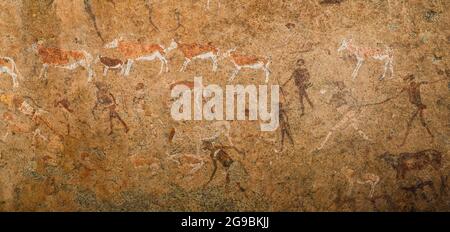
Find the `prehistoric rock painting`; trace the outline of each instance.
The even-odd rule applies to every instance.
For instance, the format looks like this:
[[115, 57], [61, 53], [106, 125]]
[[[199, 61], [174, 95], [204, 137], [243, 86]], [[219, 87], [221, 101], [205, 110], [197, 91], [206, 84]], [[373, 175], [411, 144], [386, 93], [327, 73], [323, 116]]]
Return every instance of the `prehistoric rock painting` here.
[[387, 47], [383, 50], [377, 48], [361, 47], [353, 43], [353, 39], [343, 39], [340, 46], [338, 49], [338, 53], [342, 51], [347, 50], [356, 57], [357, 61], [356, 66], [352, 74], [352, 78], [355, 79], [358, 75], [359, 70], [364, 62], [369, 58], [377, 60], [384, 61], [384, 71], [382, 75], [381, 75], [379, 79], [382, 80], [385, 78], [387, 72], [389, 71], [392, 79], [394, 74], [394, 69], [393, 65], [394, 59], [393, 50], [389, 47]]
[[362, 185], [366, 185], [367, 183], [370, 187], [369, 197], [372, 198], [374, 194], [375, 190], [375, 188], [380, 181], [380, 177], [378, 175], [371, 173], [365, 173], [358, 176], [357, 175], [353, 169], [347, 167], [343, 167], [341, 171], [347, 180], [349, 186], [348, 187], [348, 192], [349, 196], [353, 191], [354, 185], [356, 183]]
[[442, 163], [442, 153], [433, 149], [423, 150], [423, 151], [409, 153], [407, 152], [396, 155], [385, 153], [379, 157], [382, 159], [393, 168], [395, 169], [397, 174], [397, 178], [404, 178], [407, 172], [417, 170], [421, 170], [429, 166], [439, 171], [441, 167]]
[[13, 88], [18, 88], [19, 86], [18, 77], [21, 76], [21, 75], [13, 59], [9, 57], [0, 57], [0, 73], [4, 73], [8, 75], [12, 78], [13, 86]]
[[171, 47], [176, 48], [178, 47], [179, 51], [180, 49], [184, 56], [184, 62], [180, 70], [180, 72], [184, 72], [186, 70], [187, 66], [192, 60], [197, 59], [210, 59], [212, 62], [213, 68], [212, 66], [212, 71], [216, 72], [218, 68], [218, 49], [210, 43], [206, 44], [200, 44], [196, 43], [188, 44], [181, 43], [174, 41], [172, 41]]
[[407, 122], [407, 128], [404, 137], [400, 146], [403, 146], [406, 142], [414, 120], [417, 116], [419, 117], [421, 124], [426, 130], [432, 139], [435, 137], [428, 126], [424, 117], [424, 111], [427, 107], [422, 101], [421, 93], [420, 89], [422, 85], [424, 85], [436, 82], [436, 81], [431, 82], [425, 81], [421, 81], [419, 82], [415, 81], [415, 75], [409, 75], [402, 79], [404, 79], [407, 85], [401, 90], [399, 94], [404, 93], [402, 92], [407, 92], [409, 101], [416, 109], [411, 116]]
[[306, 62], [302, 59], [298, 59], [296, 63], [297, 67], [294, 71], [289, 79], [283, 85], [283, 86], [293, 79], [298, 91], [300, 103], [301, 111], [301, 115], [304, 115], [304, 110], [305, 108], [304, 103], [304, 99], [307, 99], [306, 100], [312, 109], [314, 107], [308, 95], [307, 90], [309, 88], [313, 85], [312, 84], [309, 80], [310, 80], [310, 75], [308, 71], [304, 66]]
[[111, 69], [120, 69], [121, 71], [120, 75], [121, 74], [123, 75], [125, 70], [124, 67], [124, 62], [119, 59], [107, 57], [105, 56], [99, 56], [98, 59], [104, 67], [103, 76], [107, 76], [108, 70]]
[[268, 83], [270, 74], [269, 64], [270, 66], [271, 61], [270, 57], [262, 57], [251, 55], [247, 55], [241, 54], [236, 52], [236, 49], [231, 49], [225, 53], [225, 57], [229, 57], [230, 59], [233, 63], [235, 67], [235, 69], [230, 77], [229, 81], [233, 81], [235, 78], [243, 68], [253, 69], [260, 70], [264, 71], [265, 77], [265, 83]]
[[105, 45], [105, 48], [112, 49], [117, 48], [125, 59], [127, 59], [126, 67], [123, 72], [124, 76], [129, 76], [132, 66], [135, 61], [151, 61], [157, 59], [159, 59], [161, 63], [160, 74], [165, 70], [167, 73], [169, 69], [167, 59], [164, 57], [166, 53], [173, 49], [172, 47], [165, 49], [162, 45], [154, 44], [144, 44], [133, 42], [127, 42], [121, 37], [115, 39], [109, 43]]
[[113, 94], [109, 91], [107, 86], [103, 83], [102, 82], [98, 82], [94, 84], [97, 89], [96, 98], [97, 98], [94, 106], [92, 109], [92, 114], [96, 117], [97, 117], [95, 113], [96, 110], [99, 106], [104, 108], [101, 110], [107, 110], [109, 116], [110, 130], [109, 134], [111, 135], [113, 132], [113, 125], [114, 119], [118, 121], [123, 127], [126, 133], [130, 130], [128, 126], [125, 122], [120, 116], [116, 109], [117, 105], [116, 99], [115, 98]]
[[[234, 0], [168, 1], [137, 0], [123, 1], [61, 0], [25, 1], [0, 1], [0, 8], [7, 9], [0, 16], [0, 211], [448, 211], [450, 174], [448, 141], [450, 64], [448, 58], [449, 1], [347, 1], [343, 0], [279, 1]], [[185, 90], [196, 91], [194, 77], [201, 77], [205, 86], [224, 88], [228, 86], [243, 87], [243, 95], [236, 94], [234, 101], [245, 99], [245, 104], [229, 107], [235, 111], [245, 112], [245, 119], [195, 120], [177, 120], [171, 116], [172, 105], [177, 99], [170, 94], [182, 84]], [[270, 89], [277, 85], [280, 93], [279, 101], [265, 102], [278, 124], [274, 131], [261, 131], [260, 125], [271, 120], [266, 118], [250, 119], [252, 94], [247, 86]], [[224, 92], [204, 91], [194, 114], [213, 99], [222, 99], [228, 110]], [[382, 81], [371, 81], [368, 73], [376, 73]], [[265, 110], [263, 101], [258, 107], [258, 114]], [[190, 102], [198, 103], [190, 94]], [[262, 90], [255, 97], [263, 98]]]
[[53, 67], [71, 70], [73, 70], [79, 67], [82, 67], [86, 69], [88, 76], [88, 82], [92, 81], [93, 76], [94, 78], [94, 73], [91, 66], [93, 61], [92, 55], [87, 52], [83, 50], [79, 51], [75, 50], [68, 50], [68, 51], [53, 47], [46, 47], [42, 45], [43, 43], [42, 41], [38, 41], [32, 45], [32, 49], [37, 53], [42, 63], [42, 68], [38, 78], [47, 77], [47, 71], [49, 67]]

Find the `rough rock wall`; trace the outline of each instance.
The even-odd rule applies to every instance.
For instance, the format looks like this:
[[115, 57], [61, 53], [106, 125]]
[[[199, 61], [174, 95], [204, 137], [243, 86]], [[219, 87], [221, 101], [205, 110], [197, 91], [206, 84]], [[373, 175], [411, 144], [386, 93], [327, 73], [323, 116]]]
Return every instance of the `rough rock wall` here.
[[[448, 211], [450, 203], [449, 190], [449, 87], [449, 2], [444, 0], [419, 1], [359, 0], [260, 1], [220, 0], [193, 0], [189, 1], [115, 0], [0, 0], [0, 56], [13, 58], [17, 68], [7, 59], [1, 59], [0, 90], [0, 210], [5, 211], [180, 211], [411, 211]], [[282, 86], [283, 122], [275, 132], [261, 132], [258, 121], [229, 121], [231, 142], [223, 135], [212, 143], [198, 142], [216, 129], [210, 121], [174, 121], [170, 113], [171, 102], [170, 86], [174, 83], [193, 80], [194, 76], [203, 76], [203, 85], [216, 84], [223, 87], [228, 84], [264, 85], [264, 69], [242, 69], [233, 81], [227, 81], [236, 67], [225, 52], [233, 48], [253, 64], [271, 59], [269, 85], [284, 84], [291, 76], [295, 79]], [[139, 51], [147, 51], [156, 43], [167, 49], [172, 41], [218, 48], [218, 70], [214, 73], [210, 59], [194, 59], [180, 72], [185, 59], [181, 47], [162, 54], [168, 62], [169, 71], [159, 75], [161, 60], [135, 61], [126, 77], [115, 64], [127, 65], [127, 58], [138, 58], [118, 49], [108, 49], [103, 46], [120, 37]], [[14, 88], [11, 77], [17, 74], [18, 87]], [[356, 76], [352, 76], [359, 60], [361, 65]], [[106, 76], [102, 75], [106, 64], [111, 66]], [[97, 59], [99, 55], [114, 59], [107, 61]], [[220, 150], [213, 160], [209, 154]], [[95, 75], [88, 81], [90, 68]], [[380, 80], [386, 64], [386, 77]]]

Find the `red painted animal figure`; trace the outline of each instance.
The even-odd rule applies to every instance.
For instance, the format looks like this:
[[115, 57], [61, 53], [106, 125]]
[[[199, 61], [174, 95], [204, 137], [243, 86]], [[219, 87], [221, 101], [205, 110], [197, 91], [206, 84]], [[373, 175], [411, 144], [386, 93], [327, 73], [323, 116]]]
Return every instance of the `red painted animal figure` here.
[[0, 74], [4, 73], [9, 75], [10, 76], [11, 76], [13, 83], [13, 88], [15, 89], [20, 86], [19, 85], [18, 80], [18, 76], [20, 79], [21, 75], [13, 59], [9, 57], [0, 56]]
[[43, 46], [41, 41], [33, 44], [32, 48], [39, 56], [42, 63], [42, 68], [38, 78], [40, 78], [43, 76], [47, 77], [47, 71], [49, 66], [53, 67], [71, 70], [73, 70], [79, 67], [83, 67], [87, 71], [88, 77], [88, 82], [92, 81], [94, 74], [92, 67], [93, 58], [91, 54], [83, 50], [64, 50], [59, 48], [51, 47], [47, 47]]
[[127, 59], [126, 67], [123, 73], [125, 76], [129, 76], [132, 65], [135, 61], [151, 61], [157, 59], [161, 60], [161, 68], [159, 74], [163, 72], [165, 65], [165, 71], [168, 72], [168, 62], [165, 56], [168, 52], [174, 49], [173, 44], [167, 48], [165, 48], [161, 45], [157, 44], [145, 44], [134, 42], [126, 41], [121, 37], [120, 37], [105, 45], [105, 48], [112, 49], [116, 47], [123, 56], [123, 57]]
[[121, 72], [119, 73], [123, 74], [124, 70], [124, 65], [123, 67], [124, 62], [119, 59], [106, 57], [101, 55], [97, 57], [99, 58], [98, 59], [103, 66], [104, 66], [103, 75], [103, 76], [107, 76], [108, 70], [111, 69], [121, 69]]
[[381, 80], [384, 79], [389, 67], [390, 74], [392, 79], [394, 74], [393, 67], [394, 58], [393, 54], [393, 50], [389, 47], [386, 46], [385, 50], [377, 48], [359, 47], [361, 46], [354, 45], [352, 39], [343, 39], [340, 46], [338, 49], [338, 53], [344, 50], [348, 50], [351, 53], [356, 56], [357, 64], [352, 74], [352, 78], [354, 79], [357, 77], [359, 70], [362, 65], [364, 61], [371, 58], [377, 60], [384, 61], [384, 71], [382, 75], [379, 79]]
[[264, 57], [249, 55], [244, 55], [237, 53], [235, 48], [227, 51], [224, 55], [224, 57], [229, 57], [233, 64], [235, 65], [235, 69], [232, 74], [229, 80], [229, 81], [233, 81], [236, 76], [237, 76], [241, 69], [245, 68], [254, 69], [260, 69], [264, 71], [265, 75], [265, 83], [268, 83], [270, 74], [271, 70], [270, 72], [269, 66], [272, 60], [268, 57]]
[[178, 82], [171, 83], [170, 86], [170, 90], [171, 90], [178, 85], [184, 85], [188, 87], [188, 88], [192, 90], [194, 89], [194, 85], [195, 85], [193, 81], [176, 81]]
[[187, 66], [192, 60], [199, 59], [205, 60], [206, 59], [210, 59], [212, 62], [213, 66], [212, 71], [216, 72], [218, 68], [218, 57], [219, 49], [214, 46], [210, 43], [206, 44], [201, 44], [195, 43], [187, 44], [179, 43], [174, 40], [173, 40], [171, 44], [171, 47], [178, 48], [183, 53], [185, 61], [184, 62], [180, 70], [180, 72], [184, 72], [186, 70]]
[[441, 166], [442, 158], [442, 153], [436, 150], [430, 149], [425, 150], [413, 153], [401, 153], [397, 155], [394, 155], [387, 152], [379, 157], [395, 169], [397, 173], [397, 178], [401, 177], [401, 179], [405, 177], [406, 172], [414, 170], [421, 170], [429, 166], [433, 167], [435, 170], [439, 170]]

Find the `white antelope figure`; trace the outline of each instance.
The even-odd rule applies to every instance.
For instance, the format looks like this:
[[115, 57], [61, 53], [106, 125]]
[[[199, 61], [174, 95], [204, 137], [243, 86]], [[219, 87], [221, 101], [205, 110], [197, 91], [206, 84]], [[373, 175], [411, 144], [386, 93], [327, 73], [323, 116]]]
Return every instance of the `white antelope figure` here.
[[124, 76], [129, 76], [131, 70], [132, 64], [136, 61], [152, 61], [158, 58], [161, 62], [161, 66], [159, 74], [163, 72], [165, 65], [165, 72], [168, 72], [168, 62], [165, 56], [167, 53], [176, 48], [176, 44], [172, 43], [168, 48], [164, 48], [162, 45], [158, 44], [140, 44], [142, 43], [124, 41], [122, 37], [120, 37], [115, 39], [111, 42], [105, 45], [105, 48], [112, 49], [117, 48], [127, 61], [126, 66], [123, 72]]
[[1, 57], [0, 55], [0, 74], [3, 73], [5, 73], [11, 76], [13, 83], [13, 87], [14, 89], [18, 87], [19, 87], [18, 78], [19, 77], [21, 77], [21, 75], [13, 59], [9, 57]]
[[357, 62], [356, 66], [352, 74], [352, 78], [355, 79], [357, 76], [360, 68], [365, 60], [371, 58], [377, 60], [384, 61], [384, 71], [382, 75], [379, 79], [381, 80], [384, 79], [389, 68], [391, 79], [392, 79], [394, 74], [393, 65], [394, 60], [393, 51], [390, 47], [386, 46], [384, 50], [377, 48], [361, 47], [354, 45], [352, 39], [343, 39], [341, 44], [337, 51], [340, 52], [344, 50], [348, 50], [351, 53], [356, 56]]
[[369, 198], [372, 198], [375, 191], [375, 186], [379, 183], [380, 179], [381, 178], [377, 175], [372, 173], [357, 174], [353, 169], [346, 167], [341, 168], [341, 172], [345, 178], [346, 178], [349, 185], [348, 188], [348, 195], [350, 195], [353, 191], [354, 183], [356, 183], [362, 185], [368, 184], [370, 187]]
[[92, 81], [94, 74], [92, 67], [93, 57], [87, 52], [83, 50], [78, 51], [76, 50], [64, 50], [59, 48], [51, 47], [46, 47], [42, 45], [42, 41], [33, 44], [32, 49], [38, 54], [40, 59], [42, 62], [42, 68], [40, 73], [39, 78], [47, 76], [47, 71], [50, 66], [64, 69], [73, 70], [79, 67], [82, 67], [86, 69], [88, 74], [88, 82]]
[[235, 48], [228, 50], [224, 55], [224, 57], [229, 57], [233, 64], [235, 65], [235, 69], [232, 74], [229, 80], [229, 81], [233, 81], [238, 74], [240, 70], [244, 68], [255, 69], [260, 69], [264, 71], [265, 75], [265, 83], [268, 83], [271, 70], [269, 68], [270, 62], [271, 64], [271, 59], [268, 57], [263, 57], [248, 55], [244, 55], [236, 53], [236, 48]]

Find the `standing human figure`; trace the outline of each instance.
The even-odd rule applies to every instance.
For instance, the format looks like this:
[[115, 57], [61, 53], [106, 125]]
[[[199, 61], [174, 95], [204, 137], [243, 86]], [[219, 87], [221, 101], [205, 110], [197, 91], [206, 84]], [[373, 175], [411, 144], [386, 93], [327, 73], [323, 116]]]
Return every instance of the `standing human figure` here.
[[294, 79], [294, 83], [296, 86], [298, 90], [300, 103], [301, 111], [301, 115], [304, 115], [305, 106], [304, 105], [304, 97], [308, 103], [311, 107], [312, 108], [314, 108], [314, 106], [308, 95], [307, 90], [309, 88], [313, 85], [312, 84], [309, 80], [310, 80], [310, 75], [308, 70], [305, 66], [305, 61], [302, 59], [298, 59], [296, 63], [296, 68], [293, 72], [291, 76], [282, 86], [286, 85], [290, 80]]

